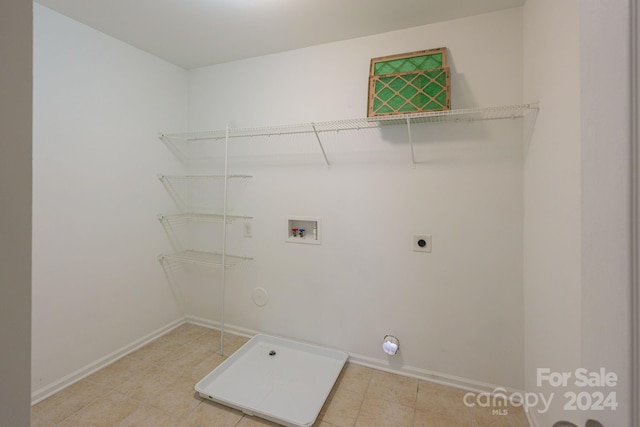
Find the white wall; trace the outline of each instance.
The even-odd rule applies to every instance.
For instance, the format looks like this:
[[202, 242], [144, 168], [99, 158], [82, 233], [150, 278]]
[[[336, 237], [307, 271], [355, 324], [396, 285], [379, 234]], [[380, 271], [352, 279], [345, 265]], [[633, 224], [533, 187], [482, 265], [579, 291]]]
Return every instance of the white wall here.
[[31, 75], [32, 71], [32, 1], [11, 0], [0, 3], [0, 55], [3, 59], [0, 71], [0, 127], [2, 131], [0, 138], [0, 209], [0, 336], [2, 348], [0, 353], [0, 426], [28, 426], [30, 422], [30, 383], [31, 281], [31, 205], [32, 105]]
[[36, 4], [35, 9], [34, 93], [33, 286], [33, 348], [32, 385], [34, 393], [55, 385], [60, 380], [181, 317], [178, 308], [155, 256], [166, 248], [166, 239], [155, 217], [158, 211], [170, 204], [155, 174], [176, 165], [155, 134], [165, 127], [182, 127], [186, 125], [187, 72]]
[[[626, 60], [624, 49], [609, 49], [625, 42], [627, 0], [602, 6], [601, 2], [529, 0], [523, 8], [185, 72], [36, 5], [35, 47], [33, 389], [41, 390], [180, 316], [167, 284], [152, 255], [167, 248], [167, 239], [153, 219], [156, 212], [173, 209], [153, 175], [178, 166], [152, 134], [161, 130], [184, 130], [189, 119], [191, 129], [278, 124], [364, 116], [370, 57], [440, 46], [450, 47], [454, 109], [542, 100], [533, 137], [522, 153], [520, 124], [504, 122], [414, 127], [420, 163], [412, 170], [403, 129], [325, 137], [333, 167], [326, 169], [313, 138], [242, 142], [232, 146], [232, 169], [255, 174], [236, 211], [255, 215], [253, 239], [231, 238], [231, 245], [256, 257], [253, 263], [228, 273], [227, 321], [236, 325], [336, 346], [361, 355], [360, 359], [413, 373], [431, 372], [551, 394], [559, 389], [536, 387], [536, 368], [573, 371], [577, 366], [609, 366], [625, 378], [628, 367], [621, 349], [626, 341], [625, 313], [626, 217], [625, 121], [615, 112], [627, 92], [620, 66], [604, 86], [592, 84], [610, 71], [606, 63]], [[3, 180], [23, 205], [2, 224], [16, 224], [5, 232], [20, 233], [3, 252], [27, 251], [29, 164], [27, 146], [3, 139]], [[2, 302], [12, 303], [3, 311], [17, 354], [13, 361], [27, 360], [28, 287], [2, 287]], [[187, 313], [216, 321], [219, 311], [218, 275], [196, 270], [194, 283], [182, 290], [190, 299]], [[288, 214], [322, 216], [323, 245], [306, 247], [284, 243], [284, 223]], [[29, 373], [4, 359], [14, 356], [3, 350], [3, 362], [16, 382], [2, 385], [3, 402], [14, 410], [0, 412], [13, 425], [22, 423], [27, 409], [20, 411], [20, 388]], [[2, 37], [4, 50], [20, 40], [23, 61], [10, 62], [14, 67], [28, 66], [29, 18], [2, 12], [4, 32], [20, 27], [24, 35]], [[408, 247], [413, 233], [432, 233], [435, 251], [428, 255], [412, 253]], [[385, 332], [401, 338], [401, 355], [387, 362], [378, 347]], [[549, 413], [536, 415], [542, 426], [563, 418], [577, 422], [589, 414], [563, 413], [559, 398]], [[26, 254], [0, 271], [19, 276], [16, 283], [26, 283]], [[268, 289], [272, 298], [264, 309], [252, 305], [251, 292], [258, 284]], [[20, 112], [11, 100], [1, 128], [26, 126], [26, 121], [7, 114]], [[625, 425], [625, 408], [601, 416], [608, 424]], [[627, 386], [623, 380], [617, 393], [624, 406]], [[3, 6], [15, 13], [18, 1]], [[24, 89], [10, 81], [9, 88], [18, 92]]]
[[[254, 238], [230, 240], [256, 260], [228, 273], [226, 321], [230, 324], [341, 348], [391, 368], [413, 372], [430, 372], [523, 389], [523, 258], [522, 127], [519, 121], [503, 121], [466, 124], [441, 124], [413, 129], [420, 164], [411, 168], [405, 128], [324, 137], [332, 167], [326, 169], [313, 137], [256, 139], [233, 144], [231, 170], [254, 174], [236, 211], [254, 215]], [[239, 127], [365, 117], [368, 70], [371, 57], [444, 46], [449, 48], [452, 71], [452, 108], [522, 103], [522, 8], [505, 11], [194, 70], [190, 72], [189, 115], [191, 130], [223, 128], [228, 121]], [[309, 246], [284, 243], [287, 215], [317, 216], [322, 218], [322, 246]], [[217, 321], [220, 294], [210, 279], [186, 287], [189, 314]], [[400, 337], [402, 355], [388, 361], [381, 349], [381, 339], [387, 332]], [[411, 237], [418, 233], [433, 234], [433, 254], [411, 252]], [[270, 293], [269, 303], [260, 309], [251, 302], [251, 291], [261, 285]]]
[[[619, 379], [617, 386], [598, 389], [606, 394], [615, 392], [619, 406], [614, 410], [583, 412], [583, 422], [589, 417], [600, 420], [606, 426], [631, 426], [631, 400], [630, 333], [631, 315], [629, 302], [631, 298], [631, 207], [630, 203], [631, 183], [630, 93], [631, 69], [629, 16], [631, 12], [629, 0], [618, 0], [605, 3], [591, 0], [580, 2], [581, 70], [582, 244], [582, 365], [592, 371], [605, 367], [607, 371], [615, 372]], [[607, 84], [602, 84], [605, 75]]]
[[[625, 0], [604, 3], [599, 1], [567, 2], [528, 0], [524, 9], [525, 98], [539, 98], [542, 106], [525, 160], [525, 368], [527, 391], [554, 397], [551, 411], [541, 414], [534, 411], [540, 426], [547, 426], [559, 420], [568, 420], [581, 425], [589, 418], [597, 419], [607, 425], [630, 425], [629, 307], [630, 279], [630, 130], [629, 119], [630, 97], [629, 2]], [[618, 375], [618, 386], [597, 389], [605, 393], [614, 392], [619, 405], [616, 410], [594, 411], [564, 410], [564, 405], [570, 401], [564, 394], [568, 391], [592, 393], [595, 389], [576, 387], [572, 377], [567, 387], [537, 386], [537, 368], [574, 374], [579, 367], [598, 372], [601, 367]]]
[[548, 368], [553, 371], [573, 371], [581, 365], [580, 343], [581, 335], [581, 247], [580, 88], [580, 58], [578, 1], [529, 0], [524, 7], [524, 96], [528, 99], [540, 99], [541, 106], [533, 135], [525, 155], [524, 190], [524, 230], [525, 374], [527, 391], [532, 392], [557, 395], [550, 410], [544, 414], [536, 413], [542, 427], [561, 419], [577, 422], [580, 416], [577, 412], [563, 413], [564, 398], [560, 395], [567, 389], [558, 389], [547, 386], [536, 387], [537, 368]]

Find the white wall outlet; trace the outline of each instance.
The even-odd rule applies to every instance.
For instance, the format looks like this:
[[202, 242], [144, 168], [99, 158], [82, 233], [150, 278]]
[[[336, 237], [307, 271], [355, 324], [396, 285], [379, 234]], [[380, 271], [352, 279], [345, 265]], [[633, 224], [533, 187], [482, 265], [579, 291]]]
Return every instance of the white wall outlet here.
[[252, 223], [250, 222], [246, 222], [243, 224], [244, 230], [244, 237], [249, 238], [253, 237], [252, 236]]
[[420, 252], [425, 252], [429, 253], [432, 252], [432, 235], [413, 235], [413, 251]]

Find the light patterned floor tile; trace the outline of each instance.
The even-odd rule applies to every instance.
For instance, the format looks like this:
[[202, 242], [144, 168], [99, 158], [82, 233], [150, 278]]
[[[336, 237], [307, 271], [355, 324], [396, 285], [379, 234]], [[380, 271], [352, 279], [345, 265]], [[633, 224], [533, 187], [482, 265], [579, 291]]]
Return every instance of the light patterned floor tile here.
[[208, 427], [212, 426], [221, 427], [234, 427], [241, 419], [243, 414], [239, 411], [217, 404], [213, 402], [203, 401], [189, 415], [187, 419], [193, 425], [199, 427]]
[[174, 416], [181, 417], [185, 417], [193, 411], [203, 400], [195, 394], [194, 385], [193, 380], [189, 377], [184, 376], [179, 378], [178, 380], [165, 390], [161, 390], [152, 398], [148, 400], [151, 405], [166, 411]]
[[[140, 349], [34, 406], [32, 410], [32, 423], [33, 427], [224, 427], [273, 427], [277, 424], [255, 417], [244, 415], [239, 411], [200, 398], [194, 390], [194, 385], [246, 342], [247, 338], [225, 334], [225, 356], [219, 353], [219, 332], [187, 323], [182, 325]], [[491, 408], [469, 407], [462, 401], [466, 392], [462, 390], [372, 369], [347, 362], [313, 427], [529, 427], [524, 412], [520, 407], [508, 407], [506, 412], [493, 412]]]
[[143, 404], [120, 422], [117, 427], [139, 427], [143, 426], [162, 427], [174, 427], [178, 424], [179, 419], [160, 409]]
[[112, 427], [116, 426], [137, 410], [142, 404], [118, 392], [112, 392], [112, 393], [84, 407], [58, 424], [61, 427]]
[[415, 409], [404, 405], [386, 400], [375, 398], [366, 397], [363, 402], [356, 423], [356, 427], [413, 427]]
[[225, 334], [224, 343], [224, 355], [227, 356], [231, 355], [248, 341], [248, 338], [243, 337], [229, 334]]
[[75, 383], [54, 395], [33, 406], [32, 411], [38, 418], [49, 420], [55, 423], [59, 422], [70, 416], [84, 407], [98, 399], [103, 394], [103, 387], [84, 380]]
[[367, 397], [380, 399], [401, 404], [413, 408], [415, 407], [416, 403], [418, 384], [418, 380], [411, 378], [380, 371], [374, 371], [368, 388], [366, 393]]
[[164, 360], [169, 357], [185, 345], [175, 340], [166, 340], [161, 337], [130, 354], [130, 356], [140, 359], [148, 363], [155, 364], [161, 363]]
[[418, 388], [418, 393], [416, 401], [416, 426], [422, 425], [429, 426], [445, 425], [449, 423], [454, 427], [464, 427], [472, 425], [472, 418], [470, 409], [464, 402], [464, 398], [466, 391], [425, 381], [419, 381]]
[[257, 417], [253, 417], [246, 415], [244, 415], [240, 422], [235, 427], [279, 427], [280, 425], [264, 419]]
[[216, 353], [209, 356], [202, 361], [197, 365], [190, 370], [189, 374], [194, 381], [199, 381], [203, 378], [227, 358], [217, 353]]
[[350, 390], [364, 394], [368, 389], [374, 370], [367, 367], [357, 365], [347, 362], [336, 383], [338, 388]]
[[321, 419], [326, 422], [338, 427], [349, 427], [354, 426], [364, 399], [363, 393], [346, 389], [338, 388], [331, 396], [329, 401], [326, 404], [321, 414]]
[[165, 359], [162, 364], [162, 368], [173, 370], [179, 372], [190, 374], [193, 369], [215, 353], [192, 348], [188, 345], [186, 345]]
[[185, 323], [165, 334], [160, 338], [163, 340], [172, 341], [183, 345], [190, 342], [195, 340], [199, 337], [207, 332], [209, 330], [207, 328], [189, 323]]
[[31, 423], [30, 427], [55, 427], [55, 423], [52, 422], [37, 415], [32, 413], [31, 418]]
[[428, 411], [416, 410], [413, 427], [420, 427], [474, 427], [470, 414], [466, 414], [464, 419], [456, 413], [452, 411], [440, 411], [434, 412]]
[[126, 356], [92, 374], [87, 377], [85, 380], [111, 388], [117, 388], [126, 382], [131, 381], [132, 376], [137, 375], [152, 366], [140, 359], [130, 356]]

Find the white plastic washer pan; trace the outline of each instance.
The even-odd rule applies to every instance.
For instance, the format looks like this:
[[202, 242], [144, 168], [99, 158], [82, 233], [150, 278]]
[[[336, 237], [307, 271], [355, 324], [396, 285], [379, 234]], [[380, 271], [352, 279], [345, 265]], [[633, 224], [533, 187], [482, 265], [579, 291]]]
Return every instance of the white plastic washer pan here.
[[289, 427], [301, 427], [312, 426], [336, 381], [348, 358], [347, 353], [282, 338], [259, 334], [255, 336], [195, 385], [195, 389], [200, 396], [239, 410], [246, 414], [259, 417]]

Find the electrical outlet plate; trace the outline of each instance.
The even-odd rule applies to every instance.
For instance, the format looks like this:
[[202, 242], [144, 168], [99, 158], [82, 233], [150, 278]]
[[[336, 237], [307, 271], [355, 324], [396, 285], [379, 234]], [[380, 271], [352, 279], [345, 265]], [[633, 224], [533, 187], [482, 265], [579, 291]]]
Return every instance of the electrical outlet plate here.
[[249, 238], [251, 238], [253, 233], [252, 232], [252, 223], [250, 222], [245, 222], [243, 225], [244, 233], [244, 237]]
[[424, 235], [413, 235], [413, 251], [420, 252], [425, 252], [429, 253], [432, 252], [432, 235]]

